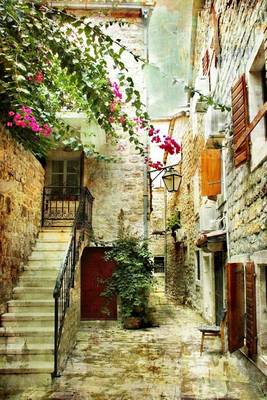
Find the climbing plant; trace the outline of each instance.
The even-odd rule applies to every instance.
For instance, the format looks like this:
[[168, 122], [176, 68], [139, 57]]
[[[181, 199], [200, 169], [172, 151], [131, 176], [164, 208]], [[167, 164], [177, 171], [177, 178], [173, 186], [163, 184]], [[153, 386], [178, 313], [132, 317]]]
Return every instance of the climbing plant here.
[[[83, 148], [86, 154], [93, 154], [100, 158], [106, 158], [96, 152], [93, 145], [84, 146], [76, 132], [57, 115], [61, 110], [82, 112], [102, 127], [110, 138], [117, 142], [119, 127], [129, 135], [129, 139], [141, 155], [145, 154], [140, 132], [144, 132], [164, 150], [172, 154], [180, 151], [180, 147], [172, 138], [160, 136], [158, 131], [152, 126], [138, 90], [134, 87], [134, 83], [121, 57], [122, 53], [127, 50], [122, 44], [102, 31], [102, 27], [91, 22], [85, 17], [77, 17], [46, 5], [43, 1], [11, 0], [0, 0], [1, 25], [0, 26], [0, 115], [1, 123], [7, 126], [12, 134], [38, 157], [44, 156], [55, 143], [61, 142], [77, 150]], [[161, 168], [161, 162], [154, 163], [147, 157], [146, 162], [154, 167]], [[113, 80], [109, 77], [111, 69], [116, 71], [117, 80]], [[136, 62], [142, 62], [140, 57], [131, 53]], [[131, 118], [127, 111], [131, 109]]]

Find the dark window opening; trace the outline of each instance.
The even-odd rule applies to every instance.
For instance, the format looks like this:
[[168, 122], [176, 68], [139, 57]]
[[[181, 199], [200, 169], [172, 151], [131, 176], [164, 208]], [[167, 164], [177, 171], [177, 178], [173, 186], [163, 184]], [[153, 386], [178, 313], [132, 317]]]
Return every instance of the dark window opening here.
[[164, 273], [164, 257], [162, 256], [157, 256], [155, 257], [154, 258], [154, 272], [157, 273]]
[[196, 276], [197, 280], [201, 280], [201, 275], [200, 260], [200, 251], [197, 251], [195, 252], [196, 256]]

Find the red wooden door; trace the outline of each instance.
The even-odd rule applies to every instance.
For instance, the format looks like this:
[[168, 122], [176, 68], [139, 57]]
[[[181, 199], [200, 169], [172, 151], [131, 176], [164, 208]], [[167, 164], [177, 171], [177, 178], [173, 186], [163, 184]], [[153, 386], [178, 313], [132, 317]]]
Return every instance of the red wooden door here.
[[246, 264], [246, 318], [247, 316], [246, 325], [246, 346], [248, 350], [248, 356], [252, 358], [257, 354], [257, 335], [256, 312], [256, 291], [255, 272], [255, 268], [254, 263], [251, 262]]
[[81, 261], [81, 320], [117, 320], [117, 304], [116, 297], [109, 299], [100, 295], [105, 290], [105, 280], [111, 276], [115, 266], [113, 262], [104, 260], [106, 248], [86, 248], [83, 253]]
[[227, 266], [227, 292], [228, 314], [228, 341], [229, 351], [232, 352], [238, 349], [244, 345], [244, 319], [245, 315], [244, 306], [244, 271], [242, 263], [229, 263]]

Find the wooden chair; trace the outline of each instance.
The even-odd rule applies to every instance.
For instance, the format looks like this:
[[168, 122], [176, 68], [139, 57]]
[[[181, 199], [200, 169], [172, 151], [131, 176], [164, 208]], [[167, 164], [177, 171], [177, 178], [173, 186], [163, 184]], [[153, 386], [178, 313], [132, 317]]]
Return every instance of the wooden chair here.
[[204, 348], [204, 341], [205, 337], [220, 337], [221, 339], [221, 350], [223, 354], [225, 350], [224, 341], [224, 332], [225, 328], [227, 311], [223, 310], [221, 319], [220, 326], [212, 325], [206, 325], [201, 326], [197, 329], [202, 333], [200, 349], [200, 354], [201, 356]]

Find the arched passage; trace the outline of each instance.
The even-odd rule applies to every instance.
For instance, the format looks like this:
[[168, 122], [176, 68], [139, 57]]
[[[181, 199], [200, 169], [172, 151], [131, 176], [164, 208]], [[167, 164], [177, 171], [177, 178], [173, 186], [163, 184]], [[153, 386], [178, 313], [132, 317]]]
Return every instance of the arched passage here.
[[105, 252], [107, 248], [99, 247], [95, 248], [85, 248], [82, 255], [81, 262], [81, 320], [117, 320], [117, 301], [115, 296], [107, 302], [107, 298], [101, 296], [101, 294], [105, 288], [105, 280], [111, 276], [115, 266], [114, 262], [105, 260]]

